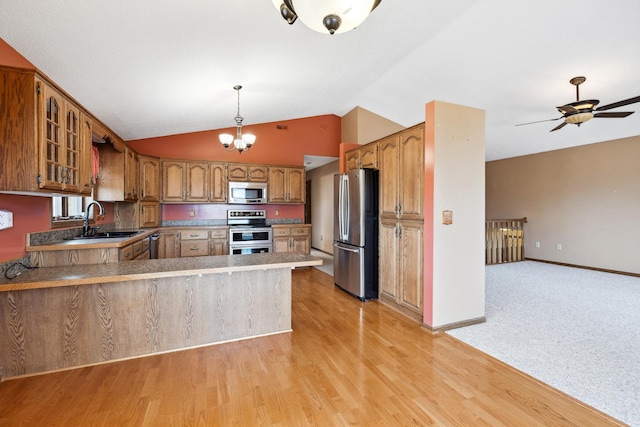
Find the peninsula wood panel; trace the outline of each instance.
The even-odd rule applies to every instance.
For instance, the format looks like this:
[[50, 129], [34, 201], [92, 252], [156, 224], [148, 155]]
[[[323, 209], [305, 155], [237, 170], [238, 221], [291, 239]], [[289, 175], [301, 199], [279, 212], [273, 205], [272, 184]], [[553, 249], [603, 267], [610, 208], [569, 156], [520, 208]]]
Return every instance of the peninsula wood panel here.
[[291, 330], [291, 268], [276, 269], [200, 275], [88, 285], [3, 292], [0, 296], [0, 365], [6, 378], [114, 360]]
[[96, 248], [94, 249], [74, 249], [58, 251], [34, 251], [29, 253], [30, 256], [31, 266], [36, 267], [69, 266], [84, 264], [101, 264], [119, 262], [119, 248]]

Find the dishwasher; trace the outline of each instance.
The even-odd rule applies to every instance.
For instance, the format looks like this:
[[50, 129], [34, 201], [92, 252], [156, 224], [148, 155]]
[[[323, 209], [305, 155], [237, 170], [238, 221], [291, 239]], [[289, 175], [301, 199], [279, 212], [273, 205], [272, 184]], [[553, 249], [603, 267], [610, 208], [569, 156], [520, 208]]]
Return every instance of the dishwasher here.
[[160, 234], [153, 234], [149, 236], [149, 258], [152, 259], [158, 259], [158, 254], [159, 244]]

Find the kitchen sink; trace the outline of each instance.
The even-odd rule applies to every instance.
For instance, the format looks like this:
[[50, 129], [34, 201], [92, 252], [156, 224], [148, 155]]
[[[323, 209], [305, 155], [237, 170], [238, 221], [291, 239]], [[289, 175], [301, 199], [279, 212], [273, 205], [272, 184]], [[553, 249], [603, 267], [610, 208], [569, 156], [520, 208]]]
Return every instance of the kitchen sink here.
[[71, 240], [97, 239], [114, 238], [120, 238], [129, 237], [140, 233], [140, 231], [110, 231], [108, 232], [104, 232], [96, 233], [90, 236], [80, 236], [72, 237]]

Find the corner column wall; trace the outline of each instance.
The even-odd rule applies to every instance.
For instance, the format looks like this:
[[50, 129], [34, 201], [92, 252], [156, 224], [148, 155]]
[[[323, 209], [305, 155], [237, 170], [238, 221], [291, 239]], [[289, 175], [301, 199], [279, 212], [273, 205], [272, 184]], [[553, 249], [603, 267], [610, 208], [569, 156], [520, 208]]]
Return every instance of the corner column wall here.
[[[473, 108], [433, 100], [426, 105], [425, 127], [424, 260], [424, 303], [423, 322], [432, 329], [447, 329], [465, 324], [484, 321], [485, 311], [484, 237], [485, 199], [485, 111]], [[443, 211], [452, 211], [452, 223], [448, 225], [443, 224]]]

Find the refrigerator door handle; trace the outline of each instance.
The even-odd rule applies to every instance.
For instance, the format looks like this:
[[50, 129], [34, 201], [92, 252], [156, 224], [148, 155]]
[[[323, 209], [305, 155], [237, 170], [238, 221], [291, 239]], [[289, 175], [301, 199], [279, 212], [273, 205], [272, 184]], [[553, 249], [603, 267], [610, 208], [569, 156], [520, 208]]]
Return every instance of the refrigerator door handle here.
[[349, 232], [349, 221], [350, 215], [349, 208], [349, 185], [348, 176], [343, 175], [341, 178], [340, 204], [340, 228], [341, 240], [347, 240]]
[[333, 246], [341, 250], [343, 250], [355, 253], [359, 253], [359, 249], [355, 249], [336, 243], [334, 243]]

